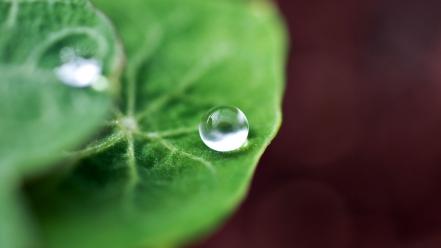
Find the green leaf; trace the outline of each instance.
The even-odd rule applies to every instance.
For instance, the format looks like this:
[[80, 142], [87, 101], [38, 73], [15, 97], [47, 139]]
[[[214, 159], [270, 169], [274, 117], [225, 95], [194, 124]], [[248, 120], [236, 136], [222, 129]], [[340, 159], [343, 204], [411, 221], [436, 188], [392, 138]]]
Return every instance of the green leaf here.
[[26, 215], [26, 210], [22, 201], [18, 194], [15, 182], [16, 178], [3, 167], [0, 167], [0, 217], [2, 221], [0, 223], [0, 246], [13, 248], [24, 247], [29, 247], [34, 241], [32, 226]]
[[[278, 129], [281, 117], [280, 107], [283, 88], [283, 73], [285, 48], [283, 28], [274, 9], [264, 1], [148, 0], [113, 1], [102, 0], [96, 1], [112, 19], [121, 35], [128, 55], [128, 60], [125, 70], [122, 104], [114, 120], [115, 125], [101, 141], [95, 142], [77, 155], [82, 158], [74, 170], [59, 176], [58, 186], [49, 191], [36, 184], [31, 185], [30, 193], [42, 232], [45, 247], [164, 247], [178, 245], [211, 231], [229, 214], [235, 209], [245, 195], [258, 160]], [[239, 151], [228, 153], [218, 153], [206, 147], [199, 138], [197, 128], [201, 117], [211, 108], [218, 105], [232, 105], [241, 108], [250, 120], [251, 130], [248, 145]]]
[[61, 83], [55, 76], [54, 69], [61, 64], [60, 55], [63, 48], [70, 48], [80, 56], [92, 57], [102, 62], [104, 73], [112, 79], [117, 76], [122, 54], [111, 26], [108, 21], [87, 2], [82, 0], [0, 0], [0, 158], [1, 183], [0, 188], [0, 215], [3, 219], [0, 223], [0, 247], [29, 247], [27, 236], [31, 235], [26, 220], [25, 211], [18, 196], [20, 178], [45, 171], [54, 165], [68, 149], [72, 149], [84, 142], [104, 121], [111, 106], [111, 95], [95, 92], [89, 89], [71, 88]]
[[102, 62], [104, 73], [108, 75], [116, 75], [121, 54], [112, 29], [107, 20], [87, 2], [82, 0], [54, 0], [0, 0], [0, 27], [2, 34], [0, 38], [0, 113], [2, 117], [0, 124], [0, 165], [5, 166], [13, 166], [27, 174], [47, 166], [60, 157], [62, 151], [84, 141], [105, 117], [106, 113], [110, 107], [110, 95], [81, 89], [70, 88], [60, 83], [54, 75], [54, 69], [61, 64], [60, 54], [62, 50], [68, 48], [76, 52], [78, 56], [93, 57]]

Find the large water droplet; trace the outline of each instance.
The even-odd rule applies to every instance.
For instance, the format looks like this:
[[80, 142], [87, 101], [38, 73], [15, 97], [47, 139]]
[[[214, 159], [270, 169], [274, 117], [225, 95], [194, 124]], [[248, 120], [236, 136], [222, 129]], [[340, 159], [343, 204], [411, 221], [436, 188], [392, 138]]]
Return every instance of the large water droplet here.
[[108, 83], [106, 79], [102, 76], [102, 67], [100, 63], [95, 59], [88, 59], [76, 56], [72, 56], [67, 60], [60, 66], [55, 70], [56, 74], [61, 81], [65, 84], [74, 87], [82, 88], [87, 87], [92, 87], [99, 91], [104, 90], [108, 87]]
[[221, 152], [228, 152], [236, 150], [240, 148], [246, 144], [249, 132], [249, 126], [248, 121], [244, 113], [239, 109], [235, 107], [221, 106], [222, 107], [217, 107], [209, 111], [203, 118], [199, 126], [199, 133], [201, 138], [205, 145], [214, 150]]

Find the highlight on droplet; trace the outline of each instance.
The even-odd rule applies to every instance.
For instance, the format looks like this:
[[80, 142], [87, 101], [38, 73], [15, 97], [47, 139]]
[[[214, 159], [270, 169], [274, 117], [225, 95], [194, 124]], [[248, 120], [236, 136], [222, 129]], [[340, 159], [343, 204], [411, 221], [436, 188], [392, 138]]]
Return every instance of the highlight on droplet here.
[[85, 58], [78, 56], [74, 54], [70, 54], [68, 57], [64, 56], [62, 58], [63, 63], [54, 70], [56, 74], [63, 84], [73, 87], [80, 88], [92, 87], [94, 89], [98, 91], [105, 91], [108, 87], [108, 82], [106, 78], [102, 75], [102, 67], [101, 63], [97, 60], [93, 58]]

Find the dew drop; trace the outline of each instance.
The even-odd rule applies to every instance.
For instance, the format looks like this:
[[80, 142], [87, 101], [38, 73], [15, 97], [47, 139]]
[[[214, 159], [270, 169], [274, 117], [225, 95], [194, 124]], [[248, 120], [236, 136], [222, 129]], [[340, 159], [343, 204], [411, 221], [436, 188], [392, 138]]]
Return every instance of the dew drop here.
[[102, 76], [102, 67], [99, 61], [95, 59], [88, 59], [77, 56], [72, 55], [62, 63], [63, 64], [55, 69], [55, 72], [59, 79], [65, 84], [69, 86], [80, 88], [91, 87], [98, 91], [105, 91], [108, 87], [108, 82], [106, 78]]
[[249, 132], [249, 123], [244, 113], [239, 109], [235, 107], [226, 106], [222, 106], [211, 109], [203, 118], [199, 126], [199, 133], [202, 140], [208, 147], [216, 151], [223, 152], [228, 152], [236, 150], [240, 148], [246, 144]]

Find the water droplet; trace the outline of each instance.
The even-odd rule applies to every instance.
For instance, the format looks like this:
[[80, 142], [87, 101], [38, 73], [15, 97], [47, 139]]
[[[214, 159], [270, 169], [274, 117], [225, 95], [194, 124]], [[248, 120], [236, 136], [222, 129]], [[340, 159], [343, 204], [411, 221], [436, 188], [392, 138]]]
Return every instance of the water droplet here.
[[77, 56], [71, 56], [60, 66], [55, 70], [56, 74], [61, 81], [65, 84], [74, 87], [82, 88], [87, 87], [93, 87], [95, 90], [102, 91], [108, 88], [108, 82], [106, 78], [102, 76], [102, 67], [100, 63], [95, 59], [87, 59]]
[[244, 113], [239, 109], [235, 107], [221, 106], [212, 109], [204, 116], [200, 125], [199, 126], [199, 133], [201, 138], [205, 145], [214, 150], [221, 152], [228, 152], [236, 150], [240, 148], [246, 144], [249, 132], [249, 123]]

